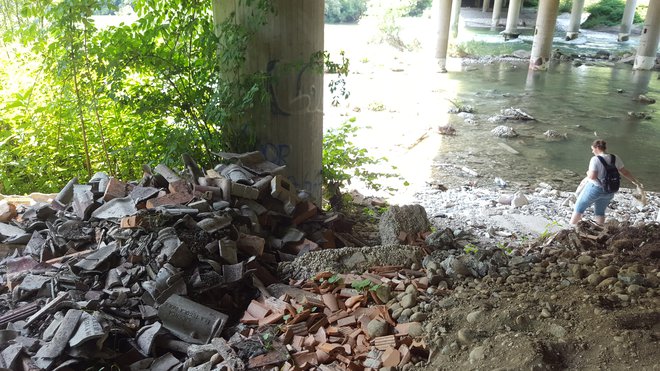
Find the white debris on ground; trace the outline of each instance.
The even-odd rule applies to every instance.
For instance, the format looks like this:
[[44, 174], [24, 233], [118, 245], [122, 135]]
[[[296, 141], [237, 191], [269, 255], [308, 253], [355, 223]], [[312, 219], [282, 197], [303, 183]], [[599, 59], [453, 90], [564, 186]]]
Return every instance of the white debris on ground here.
[[[416, 202], [425, 208], [430, 220], [437, 226], [449, 227], [455, 230], [470, 231], [481, 237], [492, 238], [513, 235], [534, 237], [545, 232], [552, 232], [569, 227], [568, 223], [573, 210], [575, 199], [574, 193], [557, 190], [545, 183], [540, 183], [534, 190], [515, 190], [511, 189], [462, 187], [449, 189], [445, 191], [427, 188], [413, 195]], [[635, 197], [637, 192], [629, 189], [622, 189], [615, 196], [606, 212], [606, 220], [615, 220], [636, 225], [657, 221], [660, 207], [660, 199], [656, 193], [646, 192], [646, 206]], [[516, 206], [515, 195], [523, 195], [527, 202], [521, 202]], [[593, 207], [584, 214], [585, 219], [593, 218]]]

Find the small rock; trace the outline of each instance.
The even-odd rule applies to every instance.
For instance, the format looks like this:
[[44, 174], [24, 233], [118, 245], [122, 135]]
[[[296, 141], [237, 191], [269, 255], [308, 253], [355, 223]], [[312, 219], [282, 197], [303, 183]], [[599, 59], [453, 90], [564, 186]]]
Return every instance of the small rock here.
[[613, 285], [618, 282], [617, 278], [615, 277], [610, 277], [601, 281], [596, 287], [600, 289], [610, 287], [608, 286]]
[[414, 312], [410, 317], [411, 322], [422, 322], [426, 320], [428, 316], [426, 313], [420, 312]]
[[628, 294], [635, 296], [637, 296], [643, 293], [644, 293], [644, 287], [635, 284], [631, 284], [627, 289]]
[[601, 276], [605, 278], [616, 277], [618, 273], [618, 268], [614, 266], [610, 265], [606, 267], [605, 267], [599, 272]]
[[467, 321], [470, 323], [475, 323], [481, 321], [483, 317], [483, 311], [479, 310], [471, 312], [467, 316]]
[[577, 263], [583, 265], [589, 265], [593, 264], [594, 260], [594, 258], [593, 257], [589, 255], [583, 254], [584, 255], [580, 255], [577, 259]]
[[485, 358], [485, 352], [486, 348], [483, 346], [477, 346], [470, 352], [469, 357], [470, 362], [472, 363], [486, 359]]
[[387, 335], [389, 331], [388, 324], [384, 321], [374, 319], [369, 322], [367, 326], [367, 332], [370, 338], [374, 339], [373, 338]]
[[594, 286], [598, 285], [604, 279], [601, 275], [597, 273], [592, 273], [594, 274], [590, 274], [586, 279], [588, 283]]
[[514, 208], [522, 207], [522, 206], [530, 204], [528, 200], [522, 192], [516, 192], [513, 196], [512, 200], [511, 201], [511, 206]]
[[401, 307], [405, 309], [414, 307], [417, 304], [417, 300], [414, 294], [408, 294], [404, 295], [400, 302], [401, 306]]
[[411, 337], [419, 337], [423, 335], [423, 328], [421, 324], [421, 323], [414, 321], [410, 323], [409, 322], [408, 332]]
[[566, 336], [567, 332], [565, 328], [557, 324], [551, 324], [549, 328], [549, 332], [556, 337], [560, 339], [562, 339]]
[[471, 330], [467, 329], [460, 329], [457, 333], [457, 339], [460, 343], [464, 345], [468, 345], [472, 343], [475, 340], [476, 336]]

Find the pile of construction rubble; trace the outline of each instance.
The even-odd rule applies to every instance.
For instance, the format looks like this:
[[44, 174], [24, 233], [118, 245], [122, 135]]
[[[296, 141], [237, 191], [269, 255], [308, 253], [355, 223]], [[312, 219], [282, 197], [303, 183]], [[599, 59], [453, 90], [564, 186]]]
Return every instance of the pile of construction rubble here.
[[340, 214], [325, 213], [282, 175], [283, 168], [265, 160], [259, 152], [243, 154], [223, 154], [227, 163], [203, 172], [189, 156], [184, 156], [186, 171], [179, 173], [161, 164], [153, 170], [145, 167], [142, 180], [128, 183], [98, 172], [84, 185], [73, 179], [57, 195], [36, 197], [8, 197], [0, 201], [0, 246], [11, 253], [0, 260], [0, 367], [15, 370], [54, 369], [60, 370], [111, 367], [134, 370], [237, 369], [269, 367], [302, 368], [309, 366], [354, 368], [396, 366], [425, 355], [425, 345], [414, 340], [419, 333], [414, 325], [396, 323], [383, 305], [397, 292], [412, 295], [427, 288], [421, 273], [401, 271], [402, 267], [391, 267], [364, 277], [327, 273], [296, 284], [307, 291], [279, 282], [276, 265], [310, 251], [362, 245], [351, 232], [352, 223]]
[[[461, 230], [431, 224], [422, 205], [391, 206], [380, 218], [379, 233], [383, 246], [366, 246], [353, 230], [353, 222], [339, 213], [325, 213], [281, 175], [283, 169], [265, 160], [259, 153], [223, 154], [227, 164], [202, 172], [191, 158], [184, 156], [185, 172], [178, 173], [163, 165], [145, 171], [140, 182], [126, 183], [100, 173], [83, 185], [72, 179], [58, 194], [0, 198], [0, 251], [8, 251], [0, 259], [0, 368], [19, 370], [70, 370], [111, 368], [133, 370], [179, 370], [308, 369], [333, 370], [449, 369], [466, 361], [486, 368], [499, 364], [500, 344], [486, 321], [465, 320], [465, 309], [483, 306], [486, 314], [499, 315], [498, 306], [505, 312], [526, 303], [532, 295], [585, 289], [597, 304], [607, 303], [604, 314], [612, 308], [656, 308], [660, 278], [658, 269], [660, 230], [657, 223], [635, 226], [617, 221], [602, 227], [587, 222], [532, 241], [510, 239], [495, 246], [478, 246], [479, 237]], [[552, 367], [544, 355], [530, 350], [524, 365]], [[553, 311], [546, 308], [540, 319], [553, 319]], [[565, 365], [571, 360], [568, 352], [560, 358]], [[564, 296], [556, 294], [554, 311]], [[476, 335], [465, 338], [472, 326]], [[537, 334], [545, 333], [540, 321]], [[507, 301], [517, 295], [522, 301]]]

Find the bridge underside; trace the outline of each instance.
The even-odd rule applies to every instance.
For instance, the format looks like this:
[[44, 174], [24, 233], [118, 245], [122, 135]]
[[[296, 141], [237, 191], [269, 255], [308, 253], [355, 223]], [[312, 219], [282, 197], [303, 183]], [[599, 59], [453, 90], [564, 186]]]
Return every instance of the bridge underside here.
[[[450, 30], [457, 30], [458, 14], [449, 10], [462, 7], [482, 7], [483, 11], [492, 11], [493, 29], [497, 26], [503, 8], [508, 1], [505, 31], [501, 33], [505, 39], [516, 38], [519, 34], [517, 28], [519, 16], [523, 0], [438, 0], [440, 4], [438, 8], [439, 15], [438, 40], [436, 54], [441, 71], [446, 69], [446, 54]], [[547, 70], [547, 62], [551, 59], [552, 41], [556, 24], [560, 0], [540, 0], [539, 2], [530, 62], [530, 69], [539, 70]], [[649, 70], [655, 66], [658, 43], [660, 39], [660, 1], [650, 1], [634, 64], [634, 69]], [[627, 0], [620, 27], [618, 42], [626, 42], [629, 38], [637, 4], [637, 0]], [[566, 34], [566, 40], [571, 40], [578, 37], [585, 0], [573, 0], [570, 22]]]

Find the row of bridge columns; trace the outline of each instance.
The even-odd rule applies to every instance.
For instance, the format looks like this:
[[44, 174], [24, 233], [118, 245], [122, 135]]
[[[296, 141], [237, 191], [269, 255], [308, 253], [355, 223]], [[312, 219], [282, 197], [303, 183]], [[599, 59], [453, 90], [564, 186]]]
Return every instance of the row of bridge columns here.
[[[541, 70], [547, 69], [547, 64], [551, 56], [553, 38], [559, 6], [559, 0], [540, 0], [539, 2], [530, 62], [530, 69]], [[633, 68], [637, 69], [648, 70], [654, 68], [660, 35], [660, 1], [650, 1]], [[446, 71], [446, 55], [448, 47], [450, 28], [455, 38], [458, 28], [458, 22], [461, 0], [438, 0], [439, 24], [438, 31], [439, 35], [436, 51], [439, 66], [441, 71]], [[518, 24], [522, 0], [509, 0], [505, 29], [501, 33], [506, 40], [519, 37]], [[572, 40], [578, 37], [585, 0], [574, 0], [565, 40]], [[622, 42], [629, 40], [634, 17], [637, 0], [627, 0], [617, 41]], [[498, 26], [501, 14], [503, 0], [493, 0], [493, 5], [491, 29], [495, 30]], [[483, 12], [488, 10], [490, 0], [483, 0]]]
[[[260, 150], [268, 160], [279, 165], [285, 165], [288, 178], [299, 189], [306, 189], [316, 201], [321, 200], [321, 190], [323, 107], [323, 75], [313, 68], [319, 61], [319, 51], [324, 51], [324, 0], [272, 0], [271, 4], [276, 12], [266, 13], [267, 21], [257, 28], [247, 50], [246, 61], [235, 78], [257, 72], [265, 73], [270, 76], [268, 90], [270, 97], [264, 104], [253, 109], [252, 122], [246, 117], [244, 126], [236, 129], [256, 137], [256, 149]], [[559, 0], [540, 0], [530, 67], [543, 69], [550, 56]], [[635, 63], [636, 68], [651, 69], [654, 64], [660, 29], [660, 0], [651, 0]], [[247, 26], [255, 25], [253, 3], [241, 0], [212, 0], [216, 31], [221, 34], [221, 26], [226, 20]], [[442, 68], [445, 68], [452, 13], [457, 23], [461, 0], [437, 0], [439, 4], [439, 34], [436, 55]], [[517, 24], [522, 0], [509, 0], [509, 13], [505, 30], [510, 36], [517, 35]], [[493, 26], [498, 25], [503, 0], [494, 0]], [[634, 12], [634, 1], [628, 0], [630, 6]], [[630, 32], [628, 26], [627, 31], [622, 28], [622, 35]], [[575, 32], [579, 31], [579, 20], [576, 24]], [[633, 16], [626, 12], [625, 20]]]

